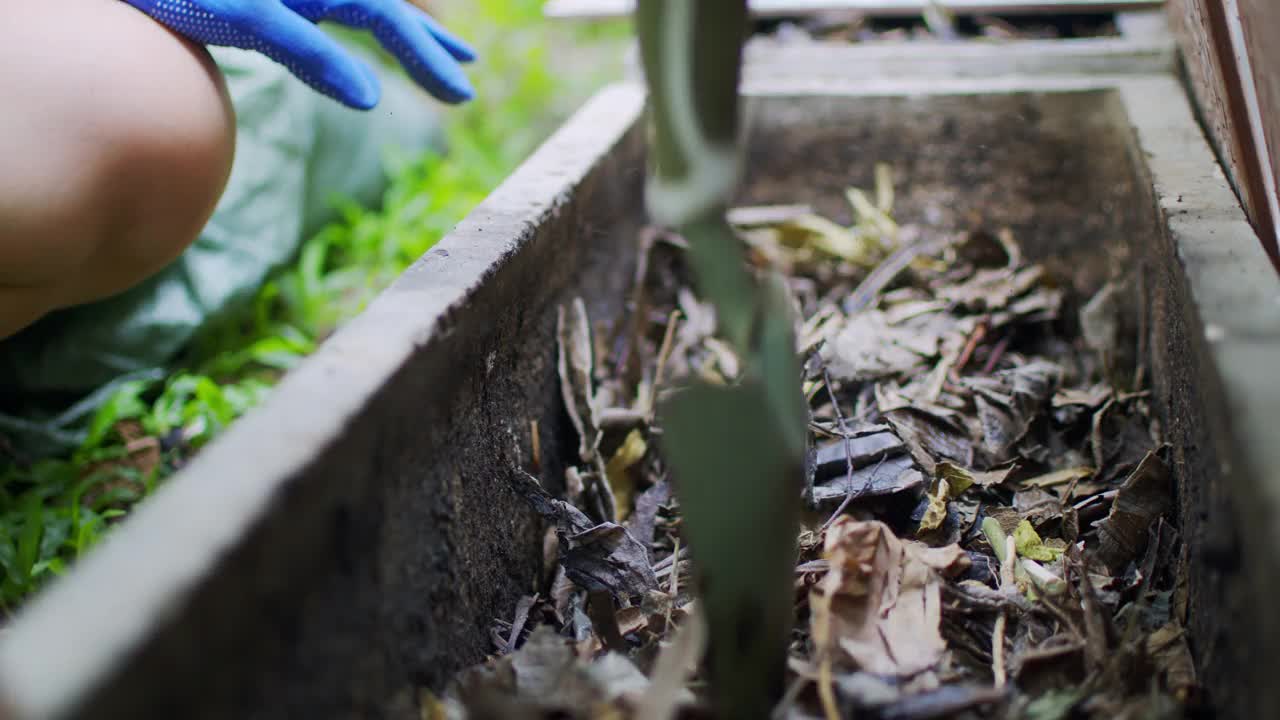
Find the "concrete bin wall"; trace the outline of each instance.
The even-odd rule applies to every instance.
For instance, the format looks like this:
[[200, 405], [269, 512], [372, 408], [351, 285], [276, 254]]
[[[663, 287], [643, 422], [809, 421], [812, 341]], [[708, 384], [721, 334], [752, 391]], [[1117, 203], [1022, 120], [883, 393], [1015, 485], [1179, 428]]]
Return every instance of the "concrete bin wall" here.
[[[242, 420], [118, 529], [107, 543], [26, 610], [0, 641], [0, 685], [7, 717], [416, 717], [415, 688], [441, 687], [453, 671], [484, 656], [491, 620], [508, 615], [539, 569], [540, 539], [534, 520], [508, 487], [514, 468], [529, 462], [531, 421], [538, 420], [545, 477], [556, 477], [573, 445], [558, 394], [553, 327], [557, 303], [583, 294], [596, 320], [616, 315], [627, 289], [642, 212], [643, 145], [639, 88], [621, 85], [602, 92], [437, 247], [284, 382], [265, 405]], [[964, 226], [969, 208], [1014, 230], [1027, 250], [1086, 292], [1119, 273], [1132, 278], [1134, 324], [1147, 329], [1145, 351], [1166, 435], [1179, 449], [1180, 522], [1191, 543], [1193, 641], [1210, 686], [1238, 692], [1228, 710], [1280, 716], [1263, 674], [1248, 662], [1280, 646], [1268, 603], [1277, 581], [1277, 526], [1268, 516], [1280, 506], [1280, 449], [1267, 422], [1280, 416], [1280, 387], [1269, 376], [1280, 363], [1280, 289], [1172, 78], [1148, 75], [846, 79], [830, 74], [818, 79], [749, 76], [750, 174], [741, 190], [744, 202], [809, 202], [840, 218], [844, 186], [869, 184], [874, 162], [893, 163], [900, 179], [899, 216], [944, 230]]]

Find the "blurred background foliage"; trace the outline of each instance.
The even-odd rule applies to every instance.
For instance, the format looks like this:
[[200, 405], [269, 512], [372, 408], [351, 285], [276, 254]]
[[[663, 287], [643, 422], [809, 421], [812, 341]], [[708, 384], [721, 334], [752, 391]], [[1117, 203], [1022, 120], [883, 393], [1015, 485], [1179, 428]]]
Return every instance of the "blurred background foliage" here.
[[[339, 219], [304, 241], [296, 260], [265, 283], [250, 306], [205, 331], [165, 379], [126, 383], [99, 406], [85, 442], [73, 455], [9, 469], [0, 478], [0, 607], [6, 614], [95, 545], [113, 524], [244, 412], [261, 402], [279, 377], [313, 351], [339, 324], [355, 315], [412, 262], [428, 250], [489, 193], [598, 87], [621, 76], [624, 49], [632, 34], [628, 22], [579, 26], [546, 22], [541, 15], [541, 0], [418, 0], [443, 23], [478, 49], [480, 60], [468, 69], [478, 96], [468, 104], [442, 111], [448, 147], [446, 156], [387, 157], [388, 186], [380, 207], [366, 207], [338, 198]], [[367, 37], [336, 31], [353, 41], [368, 45]]]

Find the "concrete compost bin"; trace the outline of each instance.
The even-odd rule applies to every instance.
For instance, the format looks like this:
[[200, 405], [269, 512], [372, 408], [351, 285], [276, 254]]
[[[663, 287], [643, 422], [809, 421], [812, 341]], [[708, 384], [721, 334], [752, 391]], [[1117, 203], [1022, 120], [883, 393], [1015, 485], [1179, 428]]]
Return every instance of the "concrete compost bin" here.
[[[558, 477], [576, 442], [563, 411], [555, 366], [556, 305], [581, 294], [598, 320], [617, 313], [628, 286], [643, 208], [642, 92], [620, 85], [601, 92], [451, 234], [282, 383], [265, 405], [246, 416], [118, 528], [102, 547], [26, 609], [0, 641], [0, 681], [8, 717], [417, 717], [416, 688], [440, 688], [456, 669], [481, 659], [490, 646], [489, 627], [533, 587], [542, 555], [538, 523], [510, 488], [512, 473], [531, 462], [531, 422], [538, 421], [543, 477]], [[755, 74], [747, 82], [750, 143], [743, 202], [810, 202], [821, 212], [848, 220], [842, 193], [847, 184], [869, 186], [875, 161], [892, 163], [899, 179], [898, 218], [948, 231], [965, 226], [973, 210], [989, 225], [1010, 226], [1028, 252], [1086, 295], [1109, 279], [1128, 279], [1134, 352], [1147, 362], [1162, 428], [1175, 449], [1181, 528], [1189, 543], [1192, 643], [1206, 682], [1226, 715], [1280, 716], [1263, 659], [1280, 647], [1272, 604], [1278, 580], [1280, 449], [1272, 424], [1280, 415], [1280, 295], [1275, 278], [1172, 78], [1146, 75], [782, 80]]]

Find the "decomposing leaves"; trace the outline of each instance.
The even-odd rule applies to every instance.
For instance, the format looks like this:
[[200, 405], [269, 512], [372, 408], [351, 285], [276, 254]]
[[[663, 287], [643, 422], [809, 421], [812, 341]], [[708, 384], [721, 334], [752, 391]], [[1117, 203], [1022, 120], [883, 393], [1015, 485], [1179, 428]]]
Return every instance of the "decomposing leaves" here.
[[606, 475], [618, 508], [617, 519], [621, 521], [626, 520], [631, 511], [635, 492], [635, 484], [628, 471], [646, 455], [648, 446], [643, 433], [636, 429], [631, 431], [606, 465]]
[[451, 691], [435, 710], [447, 717], [516, 717], [531, 718], [578, 717], [585, 710], [596, 716], [607, 708], [637, 702], [649, 688], [649, 681], [630, 659], [611, 651], [590, 662], [579, 657], [571, 643], [546, 626], [539, 626], [517, 652], [504, 656], [491, 666], [477, 668], [460, 675]]
[[890, 456], [906, 452], [906, 446], [902, 441], [887, 425], [879, 424], [850, 431], [846, 437], [825, 443], [817, 448], [814, 459], [814, 469], [815, 479], [820, 481], [836, 476], [846, 474], [847, 468], [859, 469], [883, 460]]
[[991, 376], [967, 379], [966, 383], [974, 392], [978, 418], [982, 429], [982, 445], [993, 464], [1010, 459], [1014, 445], [1024, 437], [1050, 397], [1061, 377], [1061, 367], [1046, 361], [1034, 361], [1015, 368], [995, 373]]
[[647, 547], [653, 542], [659, 510], [670, 500], [671, 494], [669, 485], [664, 480], [659, 480], [642, 493], [635, 502], [635, 511], [626, 519], [626, 525], [633, 536]]
[[833, 652], [859, 669], [885, 675], [911, 675], [936, 665], [946, 647], [939, 631], [941, 612], [941, 571], [954, 571], [969, 560], [958, 546], [934, 550], [899, 540], [884, 523], [841, 518], [829, 528], [823, 554], [831, 568], [814, 589], [809, 603], [812, 609], [811, 631], [819, 652]]
[[647, 550], [626, 529], [613, 523], [602, 523], [583, 531], [564, 535], [562, 541], [564, 556], [563, 561], [570, 578], [587, 590], [603, 590], [615, 595], [639, 594], [656, 587], [656, 579], [649, 564]]
[[[861, 714], [884, 718], [1133, 716], [1149, 706], [1162, 712], [1190, 700], [1197, 681], [1185, 632], [1187, 552], [1171, 523], [1173, 480], [1146, 390], [1115, 385], [1115, 344], [1132, 342], [1119, 280], [1088, 297], [1029, 259], [1008, 229], [977, 229], [950, 236], [894, 220], [888, 170], [879, 167], [875, 192], [847, 192], [854, 223], [846, 226], [819, 215], [812, 205], [736, 208], [729, 217], [747, 240], [749, 266], [784, 272], [798, 317], [794, 350], [804, 360], [801, 384], [809, 403], [808, 476], [779, 485], [773, 439], [750, 435], [740, 417], [772, 407], [731, 345], [716, 336], [717, 316], [691, 286], [681, 238], [658, 232], [646, 246], [633, 306], [594, 336], [581, 300], [564, 305], [557, 320], [562, 401], [579, 437], [566, 465], [564, 498], [551, 497], [534, 478], [517, 472], [515, 487], [551, 526], [544, 579], [494, 624], [494, 659], [460, 676], [449, 696], [423, 704], [424, 717], [665, 718], [707, 716], [707, 681], [716, 663], [746, 667], [741, 683], [789, 688], [773, 715], [790, 719]], [[809, 504], [797, 538], [774, 510], [789, 503], [761, 489], [807, 493]], [[734, 648], [742, 638], [790, 641], [786, 668], [768, 666], [759, 647]], [[714, 553], [720, 576], [700, 575], [699, 553]], [[755, 594], [759, 607], [728, 607], [724, 599]], [[1084, 307], [1079, 317], [1056, 323], [1063, 307]], [[714, 520], [728, 515], [733, 531], [716, 533]], [[676, 477], [668, 465], [673, 451], [685, 455]], [[689, 394], [690, 378], [717, 386]], [[544, 444], [540, 471], [556, 466]], [[759, 555], [762, 536], [776, 554]], [[719, 487], [701, 477], [733, 478]]]
[[623, 527], [611, 522], [593, 523], [587, 515], [569, 503], [550, 496], [533, 478], [517, 473], [513, 484], [534, 510], [556, 526], [561, 547], [562, 559], [568, 577], [586, 590], [607, 591], [614, 595], [641, 594], [658, 585], [650, 564], [646, 547], [638, 541]]
[[863, 499], [900, 494], [925, 485], [924, 475], [917, 469], [909, 456], [901, 455], [883, 459], [877, 463], [857, 468], [845, 474], [829, 478], [813, 487], [813, 502], [820, 503], [843, 500], [848, 497]]
[[1070, 467], [1048, 472], [1035, 477], [1022, 480], [1020, 484], [1025, 487], [1048, 488], [1058, 486], [1069, 485], [1076, 481], [1090, 477], [1094, 472], [1093, 468], [1081, 466], [1077, 467]]
[[564, 405], [579, 436], [579, 454], [582, 461], [589, 461], [595, 456], [600, 437], [600, 429], [597, 419], [592, 377], [593, 357], [590, 325], [585, 305], [581, 298], [575, 298], [572, 302], [559, 308], [557, 334], [559, 342], [558, 363], [561, 389]]
[[1058, 547], [1048, 544], [1038, 535], [1028, 520], [1022, 520], [1012, 532], [1018, 556], [1044, 562], [1051, 562], [1058, 559], [1065, 550], [1065, 545]]
[[1011, 466], [990, 471], [979, 471], [970, 469], [945, 461], [937, 464], [935, 471], [939, 477], [948, 480], [952, 495], [958, 495], [974, 485], [985, 488], [996, 486], [1005, 482], [1014, 468]]
[[940, 337], [905, 324], [891, 327], [881, 311], [866, 311], [849, 317], [823, 348], [822, 355], [833, 377], [847, 381], [870, 380], [891, 376], [900, 377], [911, 375], [925, 370], [928, 362], [939, 354]]
[[961, 466], [971, 466], [975, 458], [975, 443], [968, 429], [963, 425], [930, 412], [911, 407], [886, 412], [886, 418], [907, 446], [917, 464], [929, 474], [935, 474], [938, 461], [948, 461]]
[[940, 476], [935, 482], [927, 495], [927, 504], [918, 527], [918, 532], [922, 534], [935, 530], [941, 526], [947, 515], [947, 504], [952, 496], [952, 488], [947, 478]]
[[1164, 678], [1166, 686], [1181, 701], [1186, 701], [1197, 685], [1195, 665], [1186, 638], [1186, 630], [1179, 625], [1170, 622], [1160, 628], [1147, 637], [1145, 649]]
[[1172, 485], [1169, 467], [1157, 452], [1149, 452], [1120, 488], [1112, 504], [1110, 514], [1097, 527], [1098, 538], [1097, 555], [1101, 561], [1114, 571], [1120, 570], [1124, 564], [1138, 557], [1144, 549], [1150, 526], [1159, 517], [1168, 511], [1172, 503]]

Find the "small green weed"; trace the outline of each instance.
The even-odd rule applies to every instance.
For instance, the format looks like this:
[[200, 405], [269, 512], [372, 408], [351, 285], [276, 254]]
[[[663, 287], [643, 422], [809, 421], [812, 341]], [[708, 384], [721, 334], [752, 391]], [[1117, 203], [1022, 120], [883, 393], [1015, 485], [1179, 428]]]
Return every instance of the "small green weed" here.
[[[541, 18], [541, 0], [441, 2], [444, 24], [477, 47], [481, 57], [471, 72], [479, 97], [447, 115], [448, 157], [431, 155], [398, 160], [389, 166], [391, 181], [379, 209], [340, 202], [340, 219], [306, 240], [295, 262], [268, 281], [243, 313], [206, 330], [166, 381], [126, 383], [97, 410], [82, 446], [72, 455], [0, 474], [0, 609], [10, 611], [51, 578], [62, 573], [96, 544], [118, 518], [239, 416], [263, 400], [277, 379], [313, 351], [338, 325], [357, 314], [382, 289], [445, 234], [511, 172], [548, 133], [601, 82], [616, 74], [629, 29], [624, 23], [580, 28], [545, 23]], [[579, 52], [592, 53], [592, 62], [581, 63]]]

